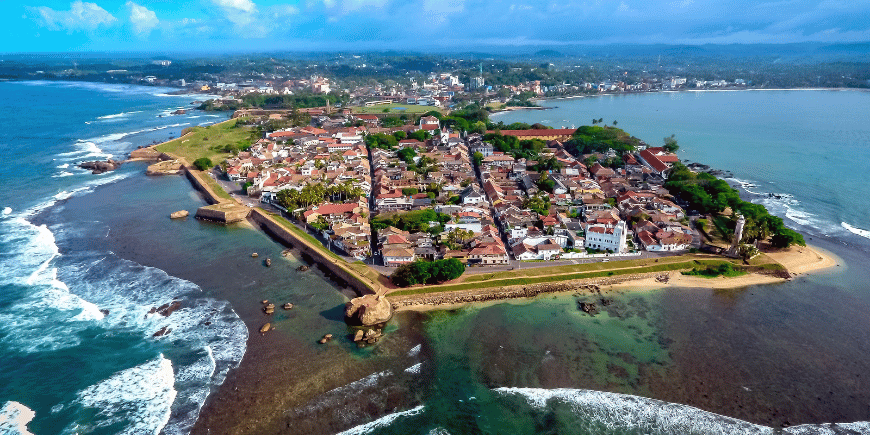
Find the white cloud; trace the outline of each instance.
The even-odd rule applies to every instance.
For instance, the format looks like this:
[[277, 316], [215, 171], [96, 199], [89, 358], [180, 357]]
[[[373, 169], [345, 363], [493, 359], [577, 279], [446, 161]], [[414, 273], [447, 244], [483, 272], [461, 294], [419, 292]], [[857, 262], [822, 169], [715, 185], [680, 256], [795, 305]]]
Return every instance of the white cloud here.
[[445, 22], [450, 14], [459, 13], [463, 12], [465, 8], [464, 0], [455, 0], [451, 2], [440, 0], [423, 0], [423, 7], [424, 15], [423, 19], [431, 24], [439, 25]]
[[246, 28], [254, 23], [257, 15], [257, 6], [250, 0], [212, 0], [212, 2], [222, 10], [227, 20], [235, 24], [239, 31]]
[[145, 7], [132, 2], [133, 1], [129, 1], [125, 4], [130, 10], [130, 21], [133, 28], [134, 32], [140, 35], [148, 35], [160, 22], [155, 13]]
[[229, 10], [233, 10], [250, 13], [254, 12], [256, 9], [256, 5], [250, 0], [213, 0], [214, 3], [222, 8]]
[[101, 26], [107, 26], [111, 25], [117, 21], [115, 17], [95, 3], [83, 2], [81, 0], [72, 2], [68, 11], [63, 11], [55, 10], [45, 6], [27, 9], [36, 13], [40, 22], [46, 27], [52, 30], [66, 30], [70, 32], [83, 30], [86, 31], [94, 30]]

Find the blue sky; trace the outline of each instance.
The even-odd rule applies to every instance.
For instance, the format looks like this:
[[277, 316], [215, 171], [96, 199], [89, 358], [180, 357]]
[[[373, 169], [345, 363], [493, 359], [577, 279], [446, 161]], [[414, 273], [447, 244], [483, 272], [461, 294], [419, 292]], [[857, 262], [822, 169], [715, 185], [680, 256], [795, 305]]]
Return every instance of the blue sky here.
[[533, 0], [211, 0], [0, 0], [0, 52], [133, 51], [220, 51], [402, 49], [418, 51], [437, 50], [468, 50], [496, 46], [561, 46], [594, 43], [666, 43], [689, 44], [718, 43], [870, 42], [870, 0], [781, 0], [759, 1], [737, 0]]

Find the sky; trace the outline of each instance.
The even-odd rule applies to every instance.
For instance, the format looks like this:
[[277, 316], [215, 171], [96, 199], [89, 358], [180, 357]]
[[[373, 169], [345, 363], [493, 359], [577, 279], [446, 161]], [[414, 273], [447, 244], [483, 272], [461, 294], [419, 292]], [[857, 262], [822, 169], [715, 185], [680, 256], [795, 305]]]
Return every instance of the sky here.
[[124, 52], [305, 51], [365, 50], [474, 51], [486, 47], [553, 47], [589, 44], [701, 44], [827, 42], [870, 42], [870, 0], [560, 0], [102, 0], [0, 0], [0, 53], [120, 51]]

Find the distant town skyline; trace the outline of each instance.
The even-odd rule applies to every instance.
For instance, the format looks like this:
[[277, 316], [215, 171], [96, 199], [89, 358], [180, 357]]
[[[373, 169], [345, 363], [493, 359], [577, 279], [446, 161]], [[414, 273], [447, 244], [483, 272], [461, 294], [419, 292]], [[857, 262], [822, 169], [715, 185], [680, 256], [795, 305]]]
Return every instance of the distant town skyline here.
[[584, 44], [734, 44], [818, 42], [841, 43], [870, 41], [870, 2], [831, 0], [726, 1], [722, 0], [620, 0], [540, 2], [456, 0], [449, 2], [437, 0], [404, 1], [384, 0], [302, 0], [293, 2], [273, 0], [109, 0], [83, 1], [27, 0], [26, 4], [1, 0], [3, 41], [0, 45], [0, 53], [90, 51], [263, 51], [270, 50], [309, 51], [332, 50], [474, 50], [480, 47], [559, 47]]

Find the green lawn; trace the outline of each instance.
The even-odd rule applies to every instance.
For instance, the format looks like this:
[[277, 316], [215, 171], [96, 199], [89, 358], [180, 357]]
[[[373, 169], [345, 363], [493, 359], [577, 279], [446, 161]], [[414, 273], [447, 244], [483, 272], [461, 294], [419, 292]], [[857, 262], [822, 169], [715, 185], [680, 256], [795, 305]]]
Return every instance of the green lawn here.
[[217, 196], [227, 200], [234, 201], [230, 194], [225, 191], [219, 183], [205, 172], [196, 171], [196, 169], [192, 169], [190, 170], [198, 172], [200, 176], [199, 178], [213, 190]]
[[703, 261], [713, 259], [709, 256], [704, 256], [688, 254], [687, 255], [659, 258], [634, 259], [628, 260], [579, 264], [571, 264], [559, 266], [523, 269], [509, 271], [470, 275], [465, 276], [461, 281], [465, 283], [488, 281], [494, 279], [503, 279], [523, 277], [534, 277], [538, 276], [560, 274], [631, 268], [635, 268], [660, 264], [677, 263], [684, 263], [689, 260], [699, 260]]
[[194, 127], [190, 128], [191, 133], [157, 146], [156, 149], [161, 152], [166, 152], [185, 159], [191, 165], [197, 158], [206, 157], [211, 159], [214, 164], [218, 164], [232, 155], [217, 149], [227, 144], [234, 144], [242, 140], [250, 139], [251, 132], [248, 127], [236, 127], [237, 118], [207, 127]]
[[[528, 285], [549, 282], [554, 282], [581, 279], [594, 278], [654, 272], [661, 272], [690, 269], [700, 267], [717, 267], [723, 264], [734, 264], [726, 260], [693, 260], [669, 263], [661, 263], [643, 267], [608, 270], [601, 270], [553, 276], [526, 277], [494, 280], [487, 278], [497, 274], [483, 274], [483, 282], [471, 282], [453, 285], [431, 286], [412, 288], [391, 293], [390, 296], [398, 296], [440, 292], [468, 290], [516, 285]], [[773, 266], [764, 265], [755, 267], [752, 269], [775, 269]], [[543, 268], [552, 272], [554, 268]], [[605, 265], [610, 264], [612, 268], [613, 263], [602, 263]], [[746, 272], [741, 268], [741, 272]]]
[[[376, 114], [387, 113], [395, 115], [400, 115], [404, 113], [413, 114], [420, 114], [435, 110], [436, 111], [444, 112], [441, 108], [433, 106], [426, 106], [402, 104], [397, 104], [387, 104], [370, 107], [349, 107], [354, 113], [369, 114]], [[384, 112], [385, 109], [390, 111], [388, 112]]]

